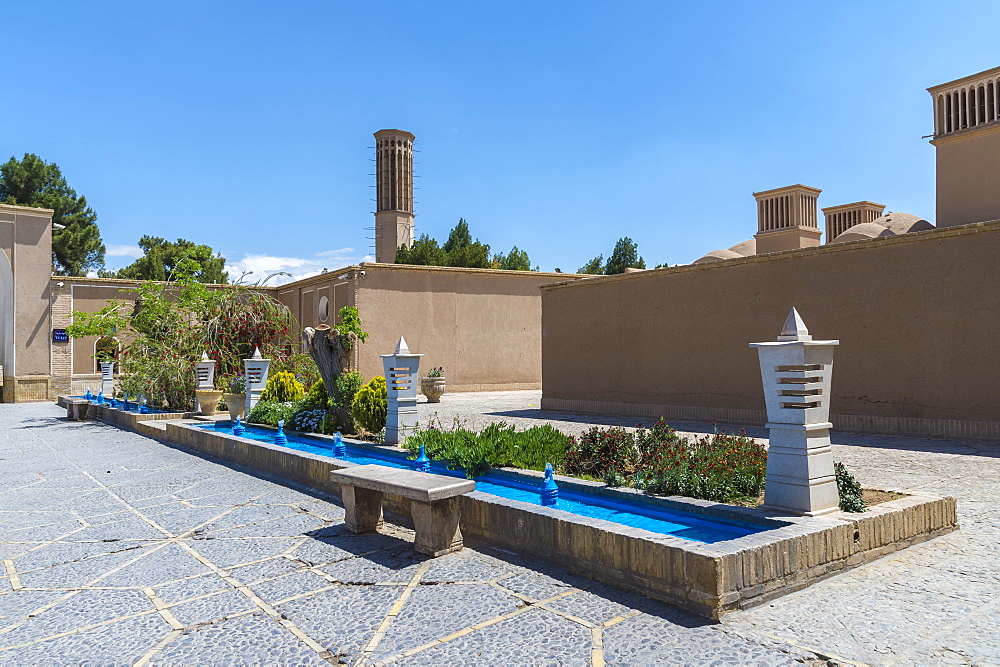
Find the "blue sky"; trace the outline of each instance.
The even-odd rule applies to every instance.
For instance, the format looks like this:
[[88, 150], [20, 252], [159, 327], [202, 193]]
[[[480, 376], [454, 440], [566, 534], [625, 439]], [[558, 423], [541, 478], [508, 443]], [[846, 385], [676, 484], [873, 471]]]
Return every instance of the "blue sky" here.
[[233, 269], [286, 270], [298, 277], [371, 257], [373, 132], [384, 127], [410, 130], [417, 135], [417, 231], [442, 239], [461, 216], [476, 237], [500, 251], [518, 245], [544, 270], [573, 271], [599, 252], [607, 256], [619, 236], [632, 236], [648, 264], [690, 262], [706, 252], [747, 239], [757, 230], [753, 192], [800, 182], [823, 189], [820, 207], [867, 199], [934, 220], [934, 170], [931, 106], [927, 87], [999, 65], [996, 33], [1000, 9], [996, 3], [886, 2], [399, 2], [72, 2], [5, 0], [3, 7], [4, 84], [0, 89], [0, 158], [31, 152], [59, 164], [70, 183], [96, 209], [111, 269], [132, 262], [139, 236], [148, 234], [206, 243], [225, 255]]

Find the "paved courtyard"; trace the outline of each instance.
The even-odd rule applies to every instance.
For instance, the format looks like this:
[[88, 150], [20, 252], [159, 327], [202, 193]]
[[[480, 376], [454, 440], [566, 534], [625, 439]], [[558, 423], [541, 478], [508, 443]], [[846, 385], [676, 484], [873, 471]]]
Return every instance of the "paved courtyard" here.
[[[344, 531], [342, 508], [324, 499], [102, 424], [67, 422], [52, 404], [0, 405], [0, 635], [0, 664], [187, 664], [191, 663], [544, 664], [661, 663], [774, 664], [821, 661], [880, 663], [915, 662], [1000, 663], [1000, 635], [995, 620], [1000, 602], [999, 445], [839, 434], [834, 452], [867, 484], [957, 495], [962, 530], [749, 611], [733, 613], [716, 625], [676, 609], [569, 574], [555, 567], [478, 547], [432, 560], [413, 554], [411, 531], [389, 525], [384, 534], [356, 536]], [[568, 430], [585, 426], [577, 416], [538, 413], [539, 391], [446, 395], [441, 406], [420, 405], [423, 415], [458, 416], [477, 423], [502, 419], [526, 426], [547, 419]], [[683, 430], [704, 431], [704, 426], [683, 424]]]

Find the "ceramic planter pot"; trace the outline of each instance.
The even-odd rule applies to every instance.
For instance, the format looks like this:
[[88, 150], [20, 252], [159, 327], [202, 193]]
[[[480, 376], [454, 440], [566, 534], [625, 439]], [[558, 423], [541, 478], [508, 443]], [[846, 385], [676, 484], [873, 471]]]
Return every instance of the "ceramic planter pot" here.
[[226, 393], [223, 397], [226, 403], [231, 420], [235, 421], [239, 417], [244, 417], [245, 411], [246, 393], [234, 394]]
[[421, 379], [421, 385], [422, 393], [426, 396], [429, 403], [436, 403], [440, 402], [441, 397], [445, 391], [446, 385], [446, 379], [443, 377], [425, 377]]
[[220, 390], [196, 390], [195, 393], [199, 403], [201, 415], [211, 416], [216, 414], [218, 405], [224, 393]]

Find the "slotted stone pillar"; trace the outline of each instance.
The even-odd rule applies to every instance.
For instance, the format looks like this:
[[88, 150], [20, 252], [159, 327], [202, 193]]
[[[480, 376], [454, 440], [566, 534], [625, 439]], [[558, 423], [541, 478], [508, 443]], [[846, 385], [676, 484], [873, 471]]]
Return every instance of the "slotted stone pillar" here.
[[100, 365], [102, 380], [101, 392], [107, 397], [112, 397], [114, 390], [114, 374], [115, 362], [101, 362]]
[[[216, 362], [208, 358], [206, 351], [204, 352], [202, 358], [196, 365], [196, 392], [200, 390], [214, 390], [214, 375]], [[202, 409], [196, 393], [196, 404], [195, 408], [198, 412]]]
[[836, 340], [814, 341], [797, 311], [793, 307], [776, 342], [750, 343], [758, 351], [770, 433], [764, 507], [789, 514], [815, 516], [837, 511], [839, 502], [829, 435], [829, 401], [834, 347], [840, 343]]
[[258, 401], [266, 386], [270, 361], [271, 360], [262, 358], [259, 348], [255, 348], [254, 355], [249, 359], [244, 360], [245, 375], [247, 387], [246, 394], [245, 411], [248, 414]]
[[415, 429], [417, 421], [417, 382], [420, 359], [423, 355], [410, 353], [405, 339], [401, 337], [398, 342], [395, 353], [390, 355], [381, 355], [387, 387], [387, 414], [385, 444], [395, 445], [404, 441]]

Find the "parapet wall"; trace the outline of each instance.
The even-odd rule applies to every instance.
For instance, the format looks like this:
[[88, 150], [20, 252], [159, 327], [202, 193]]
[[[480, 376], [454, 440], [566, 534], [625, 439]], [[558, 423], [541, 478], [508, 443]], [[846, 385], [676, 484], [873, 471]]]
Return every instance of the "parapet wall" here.
[[765, 420], [760, 372], [751, 342], [773, 340], [792, 305], [797, 308], [816, 338], [841, 340], [834, 357], [831, 409], [834, 428], [968, 438], [1000, 439], [1000, 393], [994, 391], [996, 369], [1000, 367], [1000, 270], [1000, 221], [862, 241], [547, 286], [542, 288], [542, 331], [543, 409], [759, 424]]

